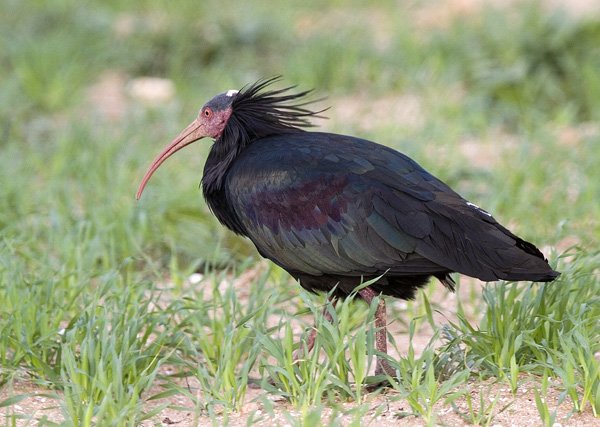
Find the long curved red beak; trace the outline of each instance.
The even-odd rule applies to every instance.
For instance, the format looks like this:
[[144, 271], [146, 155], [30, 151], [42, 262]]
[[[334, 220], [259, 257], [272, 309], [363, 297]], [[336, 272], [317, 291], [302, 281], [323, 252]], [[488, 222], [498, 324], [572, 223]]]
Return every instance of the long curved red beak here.
[[147, 183], [153, 174], [167, 158], [186, 146], [198, 140], [207, 136], [205, 133], [204, 125], [198, 118], [190, 124], [164, 149], [157, 155], [147, 170], [138, 188], [136, 195], [136, 199], [139, 200]]

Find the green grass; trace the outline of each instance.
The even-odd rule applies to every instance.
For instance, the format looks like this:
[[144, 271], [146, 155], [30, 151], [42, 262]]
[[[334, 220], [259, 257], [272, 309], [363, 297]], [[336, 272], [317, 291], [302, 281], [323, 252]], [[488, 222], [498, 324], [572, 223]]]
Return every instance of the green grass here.
[[[233, 2], [99, 2], [2, 0], [0, 23], [0, 327], [0, 407], [7, 414], [4, 424], [56, 425], [41, 411], [23, 414], [14, 409], [33, 393], [43, 393], [58, 410], [61, 425], [135, 425], [150, 421], [167, 405], [217, 425], [226, 424], [249, 402], [260, 406], [262, 412], [247, 412], [248, 425], [280, 415], [291, 425], [356, 425], [376, 419], [394, 405], [393, 420], [418, 417], [426, 425], [440, 422], [439, 407], [451, 408], [466, 422], [490, 426], [499, 412], [511, 410], [503, 401], [487, 399], [489, 381], [510, 389], [515, 400], [525, 377], [536, 384], [534, 395], [541, 425], [561, 421], [547, 394], [552, 390], [577, 413], [600, 415], [600, 254], [600, 227], [599, 116], [600, 16], [578, 20], [544, 11], [534, 4], [507, 10], [485, 10], [477, 16], [457, 16], [443, 27], [422, 27], [412, 10], [388, 1], [367, 9], [359, 2], [332, 4], [315, 1], [273, 10], [271, 2], [259, 1], [244, 6]], [[200, 105], [217, 92], [282, 73], [286, 82], [315, 90], [335, 112], [354, 97], [366, 106], [364, 116], [324, 123], [327, 130], [357, 134], [401, 149], [474, 202], [486, 208], [523, 237], [540, 245], [563, 274], [554, 284], [495, 283], [456, 301], [457, 320], [433, 321], [435, 312], [449, 310], [433, 304], [433, 285], [402, 309], [388, 309], [389, 315], [411, 339], [431, 327], [433, 336], [425, 349], [397, 348], [402, 358], [389, 361], [401, 373], [385, 396], [365, 391], [375, 359], [373, 309], [351, 298], [333, 307], [322, 298], [306, 294], [279, 269], [259, 264], [253, 247], [217, 225], [196, 188], [209, 143], [198, 143], [158, 172], [139, 203], [133, 198], [137, 183], [155, 153], [195, 116]], [[174, 100], [150, 107], [124, 94], [124, 115], [111, 121], [89, 102], [89, 91], [107, 72], [121, 74], [126, 81], [147, 75], [172, 79], [177, 90]], [[407, 95], [418, 98], [422, 117], [415, 125], [398, 123], [392, 112], [369, 109], [370, 102]], [[318, 330], [316, 350], [294, 363], [298, 331], [311, 329], [314, 316]], [[467, 140], [483, 151], [486, 162], [474, 162], [464, 147]], [[187, 281], [194, 271], [205, 275], [199, 286]], [[369, 114], [387, 118], [373, 129]], [[332, 325], [321, 316], [324, 305], [335, 320]], [[248, 398], [255, 381], [264, 388]], [[39, 391], [20, 391], [23, 383]]]

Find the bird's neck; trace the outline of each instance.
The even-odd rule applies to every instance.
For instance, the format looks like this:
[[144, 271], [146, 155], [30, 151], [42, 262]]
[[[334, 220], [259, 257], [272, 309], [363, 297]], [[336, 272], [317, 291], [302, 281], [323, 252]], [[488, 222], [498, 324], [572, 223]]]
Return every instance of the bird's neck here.
[[228, 144], [224, 141], [218, 139], [212, 146], [204, 168], [202, 183], [202, 189], [204, 197], [210, 209], [221, 223], [233, 231], [239, 234], [243, 234], [243, 229], [236, 214], [229, 205], [224, 188], [228, 172], [232, 164], [239, 153], [239, 147]]
[[237, 156], [238, 155], [238, 151], [234, 145], [229, 146], [224, 142], [218, 139], [212, 146], [205, 164], [202, 180], [202, 186], [204, 195], [207, 196], [213, 193], [221, 191], [228, 171], [231, 165]]
[[244, 234], [244, 229], [234, 210], [230, 206], [226, 196], [225, 188], [227, 175], [232, 165], [238, 156], [244, 149], [255, 141], [274, 134], [285, 134], [303, 132], [302, 129], [287, 126], [261, 123], [260, 121], [255, 121], [254, 126], [248, 129], [240, 125], [232, 114], [233, 123], [228, 124], [220, 138], [216, 140], [211, 148], [209, 155], [205, 164], [202, 181], [202, 188], [204, 197], [210, 209], [222, 224], [238, 234]]

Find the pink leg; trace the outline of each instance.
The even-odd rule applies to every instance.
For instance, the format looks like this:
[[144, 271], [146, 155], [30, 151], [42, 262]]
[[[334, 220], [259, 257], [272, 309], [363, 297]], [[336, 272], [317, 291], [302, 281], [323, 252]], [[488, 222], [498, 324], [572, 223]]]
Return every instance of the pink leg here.
[[[377, 351], [381, 353], [387, 354], [387, 344], [386, 313], [385, 300], [380, 298], [375, 314], [375, 323], [376, 329], [375, 338]], [[386, 374], [392, 377], [396, 375], [395, 371], [385, 359], [377, 358], [375, 375], [382, 375]], [[366, 287], [358, 292], [365, 302], [370, 306], [373, 300], [378, 294], [370, 288]]]
[[[310, 353], [314, 347], [314, 345], [317, 333], [316, 322], [309, 334], [306, 345], [308, 354]], [[293, 360], [296, 361], [300, 359], [303, 353], [303, 347], [302, 345], [293, 353]], [[323, 315], [327, 322], [332, 322], [332, 316], [328, 309], [327, 304], [323, 310]], [[332, 297], [328, 299], [332, 304], [335, 309], [337, 302], [336, 297]]]

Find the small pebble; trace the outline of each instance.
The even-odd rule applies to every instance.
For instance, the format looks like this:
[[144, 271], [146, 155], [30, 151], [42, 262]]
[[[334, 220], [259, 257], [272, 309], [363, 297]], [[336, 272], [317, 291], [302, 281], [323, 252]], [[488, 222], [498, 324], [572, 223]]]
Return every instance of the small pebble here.
[[202, 281], [203, 277], [203, 275], [199, 273], [194, 273], [190, 275], [188, 279], [190, 283], [190, 284], [194, 285], [199, 283]]

